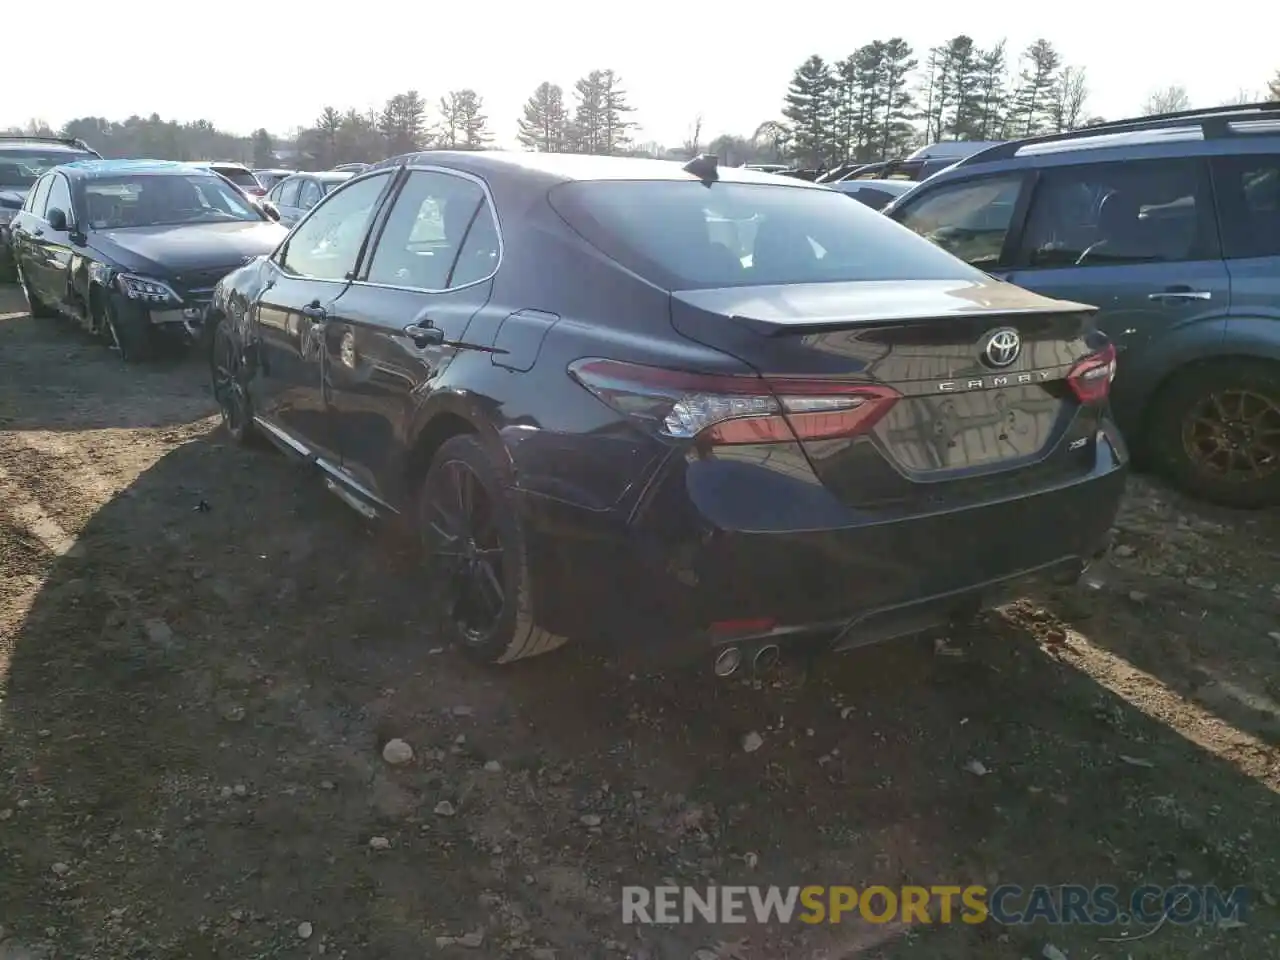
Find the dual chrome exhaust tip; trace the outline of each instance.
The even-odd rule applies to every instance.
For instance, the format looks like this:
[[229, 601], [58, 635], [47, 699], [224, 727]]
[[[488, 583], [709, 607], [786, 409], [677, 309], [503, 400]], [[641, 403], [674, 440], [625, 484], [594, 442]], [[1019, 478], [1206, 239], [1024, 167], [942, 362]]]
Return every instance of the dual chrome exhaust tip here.
[[751, 670], [756, 674], [767, 672], [777, 665], [781, 657], [779, 645], [772, 643], [765, 643], [748, 650], [738, 645], [726, 645], [716, 655], [713, 666], [714, 675], [721, 678], [726, 678], [735, 674], [747, 661], [749, 655]]

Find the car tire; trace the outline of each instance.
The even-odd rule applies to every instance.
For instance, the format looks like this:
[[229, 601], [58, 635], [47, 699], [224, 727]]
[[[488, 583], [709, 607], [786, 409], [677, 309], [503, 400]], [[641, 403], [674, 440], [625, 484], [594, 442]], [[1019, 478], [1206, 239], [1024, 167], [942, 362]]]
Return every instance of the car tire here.
[[51, 319], [57, 317], [57, 312], [32, 294], [24, 277], [20, 283], [28, 304], [30, 316], [36, 319]]
[[107, 299], [104, 306], [105, 312], [105, 332], [108, 344], [116, 350], [123, 361], [130, 364], [147, 362], [154, 357], [156, 346], [154, 332], [144, 318], [124, 316], [118, 307], [119, 295], [111, 294]]
[[232, 328], [221, 318], [210, 317], [206, 322], [210, 327], [206, 334], [208, 345], [207, 354], [212, 387], [224, 428], [236, 443], [245, 446], [255, 446], [259, 436], [254, 428], [252, 399], [247, 388], [244, 353]]
[[[443, 630], [469, 657], [488, 664], [502, 664], [550, 652], [564, 644], [566, 638], [541, 629], [534, 621], [525, 542], [521, 523], [495, 465], [475, 435], [459, 435], [444, 442], [437, 451], [420, 486], [416, 506], [419, 541], [434, 578]], [[469, 494], [471, 509], [464, 515], [462, 491]]]
[[1180, 373], [1159, 392], [1147, 423], [1147, 438], [1153, 466], [1181, 490], [1212, 503], [1235, 508], [1256, 509], [1280, 503], [1280, 364], [1261, 360], [1241, 359], [1204, 363]]

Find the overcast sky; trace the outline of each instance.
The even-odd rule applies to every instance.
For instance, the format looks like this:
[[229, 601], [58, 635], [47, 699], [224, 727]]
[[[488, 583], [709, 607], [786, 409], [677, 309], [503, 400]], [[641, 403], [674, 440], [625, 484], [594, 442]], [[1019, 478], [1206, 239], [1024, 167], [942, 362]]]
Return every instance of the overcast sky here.
[[325, 105], [366, 109], [403, 90], [416, 89], [434, 106], [446, 90], [472, 86], [480, 93], [499, 145], [514, 145], [515, 124], [524, 100], [543, 79], [569, 87], [592, 68], [612, 68], [621, 76], [641, 128], [637, 139], [679, 144], [701, 112], [704, 141], [721, 132], [750, 133], [761, 121], [777, 116], [793, 69], [812, 52], [837, 60], [868, 41], [902, 35], [918, 52], [965, 32], [983, 47], [1006, 37], [1011, 52], [1042, 36], [1053, 42], [1067, 63], [1087, 67], [1090, 95], [1087, 112], [1111, 118], [1133, 114], [1153, 88], [1182, 83], [1197, 106], [1215, 104], [1243, 90], [1261, 92], [1280, 65], [1276, 31], [1261, 28], [1261, 7], [1231, 0], [1211, 7], [1090, 0], [1067, 3], [931, 0], [896, 5], [692, 2], [688, 0], [644, 0], [636, 4], [574, 0], [498, 0], [488, 3], [410, 2], [199, 5], [133, 0], [118, 5], [76, 0], [30, 4], [13, 0], [3, 14], [5, 90], [0, 99], [0, 128], [42, 118], [55, 127], [74, 117], [93, 114], [119, 120], [133, 113], [180, 120], [208, 119], [219, 127], [242, 134], [262, 125], [279, 136], [311, 122]]

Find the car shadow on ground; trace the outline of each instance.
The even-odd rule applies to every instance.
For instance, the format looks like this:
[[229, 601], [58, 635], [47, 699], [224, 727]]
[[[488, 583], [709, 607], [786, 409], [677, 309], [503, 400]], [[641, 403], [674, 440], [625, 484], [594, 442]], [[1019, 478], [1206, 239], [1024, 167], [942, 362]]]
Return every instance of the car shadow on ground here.
[[[483, 930], [484, 956], [550, 946], [575, 959], [624, 955], [686, 959], [696, 947], [746, 938], [741, 957], [1038, 957], [1045, 941], [1087, 958], [1120, 929], [878, 925], [628, 928], [619, 921], [621, 884], [820, 884], [1175, 883], [1179, 879], [1278, 891], [1275, 755], [1214, 753], [1118, 684], [1112, 690], [1065, 653], [1079, 646], [1038, 637], [1036, 613], [991, 617], [945, 646], [906, 642], [783, 669], [757, 681], [716, 681], [706, 675], [632, 675], [591, 654], [589, 643], [509, 670], [483, 670], [441, 646], [416, 558], [371, 532], [298, 467], [208, 433], [167, 453], [88, 520], [78, 552], [26, 557], [27, 571], [43, 583], [13, 641], [0, 716], [0, 811], [0, 921], [25, 940], [50, 940], [69, 952], [122, 957], [145, 942], [155, 956], [259, 956], [299, 946], [299, 924], [331, 953], [375, 957], [419, 956], [439, 938]], [[1262, 957], [1275, 910], [1260, 903], [1264, 915], [1238, 931], [1170, 926], [1125, 949], [1130, 957]], [[1132, 623], [1100, 611], [1080, 630], [1096, 650], [1132, 650]], [[379, 754], [390, 736], [413, 744], [415, 761], [393, 768]], [[82, 409], [68, 401], [66, 429], [86, 429]], [[745, 752], [750, 732], [764, 744]]]
[[1280, 744], [1280, 564], [1280, 510], [1234, 511], [1193, 502], [1146, 479], [1135, 478], [1117, 524], [1117, 546], [1104, 574], [1110, 594], [1119, 602], [1075, 610], [1064, 607], [1065, 619], [1084, 634], [1104, 637], [1109, 651], [1137, 669], [1155, 677], [1171, 691], [1271, 745]]
[[[106, 345], [64, 319], [38, 319], [25, 315], [25, 302], [17, 288], [0, 287], [0, 430], [39, 430], [54, 431], [181, 426], [215, 411], [204, 359], [196, 348], [167, 351], [162, 362], [125, 366]], [[128, 374], [122, 377], [114, 365], [101, 363], [104, 355], [112, 358]], [[50, 419], [45, 413], [56, 409], [59, 419]], [[163, 396], [167, 402], [157, 404], [156, 397]]]

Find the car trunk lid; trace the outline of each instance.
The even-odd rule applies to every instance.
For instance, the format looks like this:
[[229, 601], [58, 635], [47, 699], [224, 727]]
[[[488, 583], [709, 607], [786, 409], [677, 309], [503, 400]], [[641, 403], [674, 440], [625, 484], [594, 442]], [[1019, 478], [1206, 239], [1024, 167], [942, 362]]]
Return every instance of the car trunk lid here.
[[820, 480], [846, 503], [859, 506], [931, 502], [983, 493], [1039, 475], [1057, 478], [1089, 469], [1098, 411], [1083, 408], [1066, 380], [1073, 367], [1100, 347], [1092, 327], [1092, 306], [1046, 298], [994, 279], [842, 282], [706, 289], [672, 293], [672, 323], [680, 334], [733, 355], [768, 378], [809, 377], [889, 386], [902, 396], [865, 435], [801, 441]]

